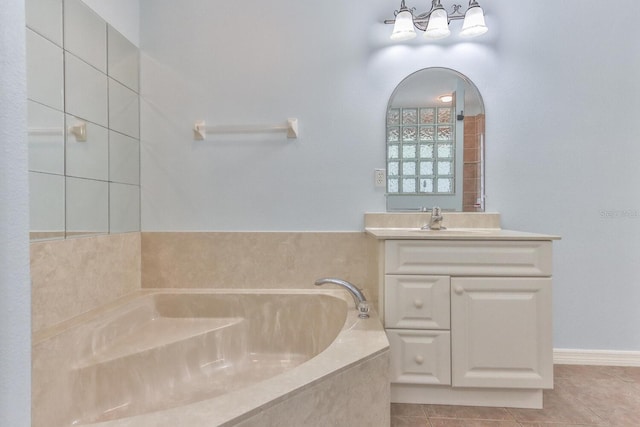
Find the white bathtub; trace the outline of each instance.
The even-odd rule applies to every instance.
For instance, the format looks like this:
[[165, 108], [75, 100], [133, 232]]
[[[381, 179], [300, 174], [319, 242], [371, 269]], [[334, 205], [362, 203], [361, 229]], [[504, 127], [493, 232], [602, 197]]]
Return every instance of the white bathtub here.
[[342, 290], [277, 291], [221, 290], [145, 290], [65, 323], [34, 337], [33, 360], [33, 425], [50, 427], [88, 424], [107, 427], [258, 425], [288, 426], [339, 425], [389, 426], [388, 343], [378, 318], [358, 319], [350, 296]]

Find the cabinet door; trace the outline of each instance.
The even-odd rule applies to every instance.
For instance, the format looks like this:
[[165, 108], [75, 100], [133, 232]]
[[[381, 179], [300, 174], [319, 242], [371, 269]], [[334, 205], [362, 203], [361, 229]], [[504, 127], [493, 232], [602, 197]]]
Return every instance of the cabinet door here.
[[391, 330], [386, 330], [390, 344], [391, 354], [391, 383], [451, 385], [450, 348], [450, 331]]
[[483, 278], [451, 278], [451, 299], [452, 381], [454, 387], [553, 388], [551, 304], [551, 278], [503, 278], [487, 277]]
[[395, 275], [386, 275], [385, 280], [385, 314], [384, 319], [386, 328], [411, 329], [450, 329], [450, 278], [445, 276]]

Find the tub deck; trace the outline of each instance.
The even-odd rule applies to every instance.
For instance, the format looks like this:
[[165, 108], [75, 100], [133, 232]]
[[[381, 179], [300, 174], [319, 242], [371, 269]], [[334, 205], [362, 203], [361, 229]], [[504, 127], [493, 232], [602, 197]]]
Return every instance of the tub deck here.
[[243, 321], [242, 317], [222, 318], [170, 318], [159, 317], [149, 320], [140, 325], [132, 332], [118, 338], [108, 346], [95, 354], [80, 361], [77, 366], [78, 369], [106, 362], [142, 352], [160, 348], [177, 343], [237, 324]]
[[[359, 320], [350, 296], [342, 291], [324, 290], [304, 291], [144, 290], [116, 304], [79, 317], [34, 339], [33, 368], [34, 384], [33, 425], [50, 427], [78, 425], [144, 427], [187, 425], [191, 427], [238, 425], [297, 395], [324, 380], [382, 354], [388, 359], [388, 342], [378, 318]], [[381, 384], [389, 380], [384, 372]]]

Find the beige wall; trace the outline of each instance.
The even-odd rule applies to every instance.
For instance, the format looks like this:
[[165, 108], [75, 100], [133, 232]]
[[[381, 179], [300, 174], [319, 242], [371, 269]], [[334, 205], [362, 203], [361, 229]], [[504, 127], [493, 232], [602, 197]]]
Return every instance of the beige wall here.
[[141, 287], [152, 288], [312, 288], [315, 280], [321, 277], [334, 276], [350, 281], [362, 289], [369, 300], [376, 303], [378, 289], [377, 242], [361, 232], [147, 232], [110, 235], [31, 243], [32, 307], [33, 331], [36, 332], [116, 299]]

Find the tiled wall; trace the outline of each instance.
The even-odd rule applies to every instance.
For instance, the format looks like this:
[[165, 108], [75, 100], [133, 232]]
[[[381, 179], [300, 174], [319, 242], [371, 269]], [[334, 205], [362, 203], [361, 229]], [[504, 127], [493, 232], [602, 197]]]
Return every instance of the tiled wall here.
[[[137, 47], [115, 30], [80, 0], [26, 0], [26, 24], [30, 192], [30, 226], [33, 239], [61, 238], [70, 235], [140, 231], [139, 130], [139, 55]], [[86, 141], [73, 134], [68, 128], [84, 124], [86, 131]]]
[[482, 211], [482, 207], [477, 204], [478, 199], [481, 195], [482, 159], [481, 140], [484, 130], [485, 117], [482, 113], [476, 116], [466, 116], [464, 119], [464, 165], [463, 176], [464, 182], [463, 205], [463, 212], [469, 212]]

